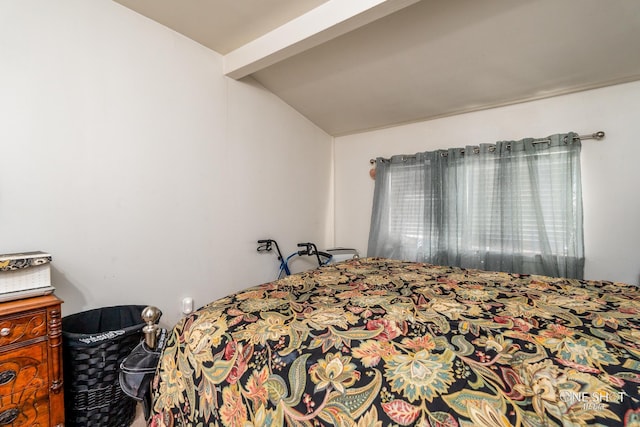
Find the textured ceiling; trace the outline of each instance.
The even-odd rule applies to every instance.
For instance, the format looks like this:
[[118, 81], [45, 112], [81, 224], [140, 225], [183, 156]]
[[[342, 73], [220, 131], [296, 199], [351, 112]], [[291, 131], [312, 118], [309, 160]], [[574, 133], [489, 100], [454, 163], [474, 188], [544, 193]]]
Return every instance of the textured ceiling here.
[[245, 44], [328, 1], [326, 0], [114, 0], [119, 3], [188, 37], [221, 54], [225, 54]]
[[[640, 79], [640, 0], [603, 1], [599, 0], [421, 0], [346, 31], [338, 32], [252, 71], [251, 76], [331, 135], [341, 135], [519, 102]], [[123, 4], [229, 57], [257, 38], [272, 33], [298, 16], [313, 14], [316, 7], [343, 0], [314, 1], [237, 0], [233, 1], [117, 0]]]

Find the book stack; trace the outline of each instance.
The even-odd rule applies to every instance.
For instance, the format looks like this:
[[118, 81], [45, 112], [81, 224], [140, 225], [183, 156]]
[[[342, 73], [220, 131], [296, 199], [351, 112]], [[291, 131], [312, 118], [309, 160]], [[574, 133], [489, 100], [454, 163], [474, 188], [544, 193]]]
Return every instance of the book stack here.
[[51, 285], [51, 280], [50, 265], [52, 258], [50, 254], [40, 251], [8, 254], [0, 255], [0, 302], [42, 295], [46, 295], [52, 293], [54, 289]]

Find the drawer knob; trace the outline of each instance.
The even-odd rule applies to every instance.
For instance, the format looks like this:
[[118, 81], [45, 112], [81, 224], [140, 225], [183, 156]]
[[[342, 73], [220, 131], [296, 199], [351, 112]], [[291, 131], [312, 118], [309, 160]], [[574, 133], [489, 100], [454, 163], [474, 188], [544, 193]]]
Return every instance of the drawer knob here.
[[9, 335], [11, 331], [11, 329], [6, 327], [1, 329], [0, 330], [0, 336], [5, 337]]
[[5, 425], [12, 424], [18, 416], [20, 414], [20, 410], [16, 408], [12, 408], [7, 410], [0, 413], [0, 425]]
[[12, 370], [8, 370], [0, 372], [0, 386], [7, 384], [11, 382], [15, 379], [17, 375], [16, 371]]

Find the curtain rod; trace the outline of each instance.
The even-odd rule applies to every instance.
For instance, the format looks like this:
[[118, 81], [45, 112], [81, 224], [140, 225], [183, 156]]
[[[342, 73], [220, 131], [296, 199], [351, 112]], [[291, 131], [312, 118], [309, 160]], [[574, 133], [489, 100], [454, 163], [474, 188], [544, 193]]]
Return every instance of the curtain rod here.
[[[602, 139], [606, 136], [604, 131], [598, 131], [591, 134], [585, 135], [579, 135], [576, 139], [585, 140], [593, 139], [598, 140]], [[550, 142], [551, 141], [547, 138], [541, 138], [543, 139], [538, 139], [534, 140], [533, 144], [544, 143]], [[373, 159], [370, 159], [370, 164], [375, 164], [377, 160]], [[386, 160], [390, 160], [388, 159], [383, 159]]]

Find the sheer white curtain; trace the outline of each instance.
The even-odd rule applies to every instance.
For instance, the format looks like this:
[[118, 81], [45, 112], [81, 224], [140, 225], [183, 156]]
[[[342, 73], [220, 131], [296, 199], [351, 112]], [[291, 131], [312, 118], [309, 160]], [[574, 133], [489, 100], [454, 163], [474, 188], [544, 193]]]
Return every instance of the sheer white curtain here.
[[582, 278], [584, 267], [583, 220], [580, 169], [581, 143], [576, 133], [551, 135], [543, 142], [531, 138], [518, 141], [503, 141], [479, 146], [420, 153], [410, 156], [394, 156], [390, 159], [377, 159], [375, 187], [368, 255], [480, 269], [577, 278]]

